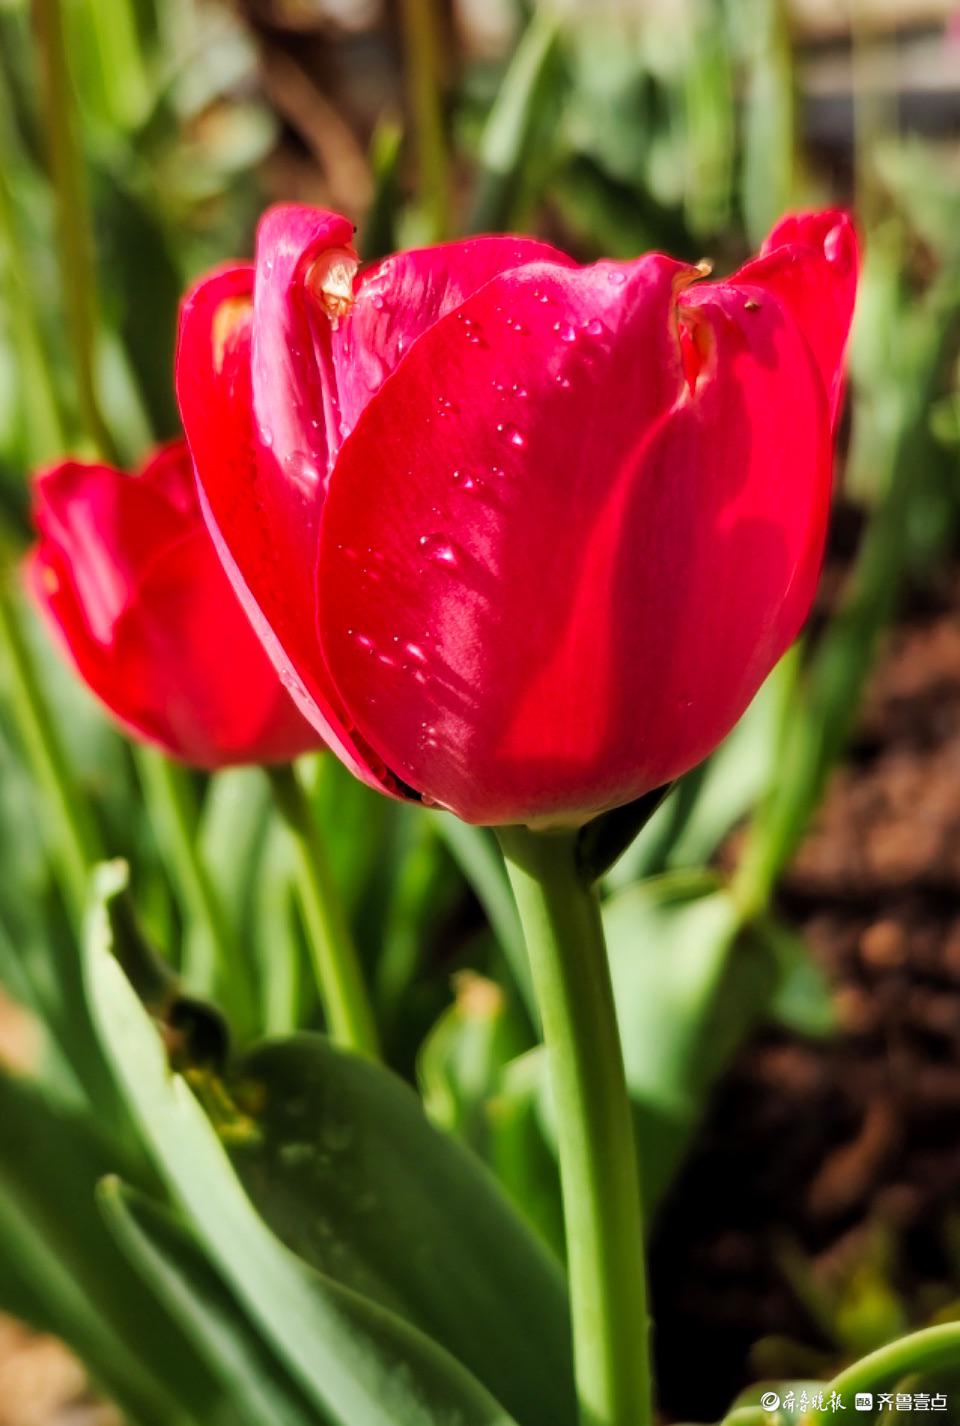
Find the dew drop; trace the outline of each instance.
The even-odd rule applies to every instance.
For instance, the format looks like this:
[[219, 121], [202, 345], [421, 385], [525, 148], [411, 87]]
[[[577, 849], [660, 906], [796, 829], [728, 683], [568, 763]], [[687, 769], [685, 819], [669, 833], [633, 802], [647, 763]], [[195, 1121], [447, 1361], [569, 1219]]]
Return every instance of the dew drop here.
[[590, 335], [596, 337], [600, 336], [604, 331], [604, 327], [601, 321], [597, 318], [593, 318], [586, 323], [584, 329]]
[[449, 567], [454, 567], [458, 562], [457, 552], [447, 537], [438, 533], [432, 533], [421, 536], [419, 542], [420, 547], [426, 558]]
[[526, 437], [517, 427], [509, 423], [502, 422], [497, 424], [496, 430], [498, 434], [512, 446], [518, 449], [523, 448], [526, 444]]
[[519, 399], [526, 399], [529, 395], [527, 388], [520, 384], [514, 383], [512, 387], [512, 393]]
[[283, 466], [292, 479], [312, 489], [320, 477], [313, 457], [308, 453], [298, 450], [289, 453], [283, 460]]
[[562, 373], [558, 373], [555, 378], [556, 384], [562, 389], [569, 389], [571, 384], [570, 379]]
[[572, 325], [566, 322], [556, 322], [553, 329], [559, 336], [561, 341], [568, 343], [572, 343], [576, 341], [577, 335], [576, 331]]
[[843, 256], [844, 228], [839, 225], [831, 229], [824, 240], [823, 246], [824, 254], [828, 262], [835, 263]]
[[383, 296], [378, 292], [372, 296], [371, 301], [374, 308], [378, 311], [382, 311], [385, 305]]
[[614, 269], [608, 272], [608, 281], [610, 285], [618, 287], [623, 286], [626, 280], [626, 275], [621, 269]]

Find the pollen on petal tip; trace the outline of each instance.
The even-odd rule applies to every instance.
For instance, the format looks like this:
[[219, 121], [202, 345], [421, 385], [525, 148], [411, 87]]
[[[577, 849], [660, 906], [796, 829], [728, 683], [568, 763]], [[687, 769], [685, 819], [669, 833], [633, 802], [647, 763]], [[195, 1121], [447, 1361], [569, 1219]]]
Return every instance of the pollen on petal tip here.
[[352, 249], [334, 248], [322, 254], [313, 264], [307, 276], [308, 285], [317, 295], [324, 310], [330, 318], [336, 320], [347, 315], [354, 304], [354, 279], [359, 266], [357, 255]]

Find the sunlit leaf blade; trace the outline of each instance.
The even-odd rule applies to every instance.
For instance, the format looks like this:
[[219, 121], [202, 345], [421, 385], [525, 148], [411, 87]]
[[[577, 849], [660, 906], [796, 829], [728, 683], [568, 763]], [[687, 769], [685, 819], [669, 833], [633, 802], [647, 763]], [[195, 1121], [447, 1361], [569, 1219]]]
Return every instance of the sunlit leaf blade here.
[[[323, 1422], [333, 1426], [464, 1426], [512, 1426], [511, 1418], [465, 1369], [427, 1337], [378, 1305], [311, 1269], [288, 1252], [260, 1218], [235, 1175], [220, 1140], [184, 1080], [170, 1073], [161, 1043], [149, 1019], [110, 952], [111, 932], [108, 905], [126, 881], [124, 865], [113, 863], [99, 868], [85, 945], [87, 982], [95, 1023], [139, 1129], [161, 1175], [210, 1260], [264, 1337], [296, 1378]], [[256, 1123], [238, 1114], [231, 1137], [258, 1133]]]
[[410, 1088], [384, 1068], [340, 1050], [322, 1036], [304, 1034], [256, 1048], [241, 1062], [234, 1092], [252, 1118], [251, 1133], [230, 1139], [233, 1159], [261, 1213], [289, 1246], [322, 1271], [403, 1314], [457, 1357], [526, 1426], [562, 1426], [575, 1420], [566, 1302], [561, 1273], [477, 1159], [453, 1139], [434, 1128]]
[[265, 1344], [220, 1277], [210, 1265], [195, 1238], [168, 1210], [111, 1178], [100, 1185], [99, 1200], [104, 1219], [130, 1263], [190, 1335], [196, 1351], [202, 1355], [220, 1389], [212, 1395], [204, 1422], [215, 1426], [310, 1426], [317, 1419], [308, 1401]]

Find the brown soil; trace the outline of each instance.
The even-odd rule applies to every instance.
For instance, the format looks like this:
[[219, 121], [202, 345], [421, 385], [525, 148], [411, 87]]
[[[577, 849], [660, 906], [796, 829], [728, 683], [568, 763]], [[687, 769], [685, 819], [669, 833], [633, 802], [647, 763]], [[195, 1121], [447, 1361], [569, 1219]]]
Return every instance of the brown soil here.
[[848, 1352], [855, 1326], [864, 1347], [908, 1324], [919, 1324], [957, 1295], [960, 1278], [960, 709], [960, 584], [959, 580], [893, 630], [869, 689], [851, 756], [833, 778], [823, 806], [783, 888], [782, 904], [831, 980], [840, 1032], [821, 1044], [766, 1031], [741, 1056], [716, 1097], [695, 1153], [665, 1208], [657, 1234], [653, 1267], [661, 1391], [670, 1416], [715, 1420], [740, 1388], [764, 1375], [827, 1370], [844, 1354], [836, 1324], [846, 1323]]
[[111, 1409], [93, 1402], [90, 1397], [84, 1370], [59, 1342], [52, 1338], [33, 1334], [9, 1319], [0, 1317], [0, 1426], [120, 1426], [119, 1418]]

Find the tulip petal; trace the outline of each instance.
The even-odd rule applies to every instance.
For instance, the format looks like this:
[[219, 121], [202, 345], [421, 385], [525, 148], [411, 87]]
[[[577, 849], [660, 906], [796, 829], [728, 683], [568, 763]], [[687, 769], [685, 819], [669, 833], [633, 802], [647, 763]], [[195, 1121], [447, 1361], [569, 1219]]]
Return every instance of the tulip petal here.
[[181, 536], [182, 518], [161, 484], [135, 480], [110, 467], [67, 461], [37, 476], [33, 486], [33, 519], [39, 534], [53, 546], [69, 552], [69, 577], [96, 639], [109, 640], [114, 625], [146, 565], [165, 544]]
[[792, 215], [779, 222], [765, 241], [759, 257], [748, 263], [730, 279], [731, 284], [751, 289], [758, 298], [763, 291], [774, 295], [790, 313], [807, 340], [818, 365], [830, 403], [832, 422], [836, 421], [844, 390], [844, 354], [854, 309], [859, 268], [859, 254], [856, 234], [849, 216], [838, 209], [824, 212]]
[[[690, 351], [681, 356], [674, 294], [693, 274], [662, 257], [569, 271], [537, 264], [494, 281], [423, 336], [365, 412], [341, 453], [324, 512], [318, 569], [319, 624], [327, 664], [369, 744], [412, 786], [473, 822], [575, 821], [624, 802], [678, 775], [701, 759], [735, 722], [808, 611], [822, 545], [831, 476], [826, 400], [808, 346], [779, 302], [765, 294], [761, 306], [730, 285], [692, 288], [680, 301]], [[485, 343], [475, 347], [464, 336], [467, 316]]]
[[272, 454], [260, 448], [254, 429], [250, 365], [253, 271], [251, 264], [223, 269], [200, 282], [188, 295], [182, 307], [177, 362], [177, 395], [196, 473], [201, 506], [215, 546], [239, 600], [287, 690], [306, 719], [358, 777], [373, 786], [383, 787], [385, 771], [355, 745], [343, 708], [325, 675], [311, 616], [304, 615], [303, 602], [312, 610], [315, 537], [312, 509], [299, 487], [278, 477]]
[[26, 574], [32, 593], [60, 647], [88, 685], [130, 732], [155, 742], [183, 760], [208, 768], [249, 761], [286, 759], [315, 745], [315, 737], [286, 694], [238, 603], [200, 518], [189, 458], [182, 441], [159, 451], [137, 478], [106, 467], [69, 462], [37, 479], [35, 502], [40, 541], [28, 560]]
[[331, 251], [348, 252], [353, 227], [340, 216], [290, 204], [270, 209], [259, 227], [255, 281], [249, 264], [222, 270], [199, 284], [183, 303], [177, 369], [178, 397], [210, 529], [237, 593], [279, 672], [301, 710], [356, 775], [376, 787], [391, 781], [382, 762], [361, 743], [325, 670], [314, 627], [314, 574], [318, 524], [328, 470], [359, 412], [422, 330], [505, 267], [536, 256], [571, 262], [544, 244], [525, 239], [475, 239], [388, 259], [362, 278], [352, 312], [332, 319], [316, 292], [315, 269]]
[[342, 442], [361, 412], [420, 334], [500, 273], [538, 260], [572, 267], [572, 258], [537, 240], [507, 236], [484, 236], [401, 253], [373, 265], [356, 279], [353, 295], [344, 301], [342, 314], [324, 304], [321, 275], [333, 254], [358, 262], [351, 246], [353, 227], [337, 213], [287, 203], [269, 209], [258, 229], [254, 331], [252, 355], [254, 408], [279, 468], [314, 495], [321, 490]]
[[[527, 637], [542, 650], [573, 594], [564, 571], [574, 567], [581, 530], [602, 497], [604, 470], [673, 404], [680, 380], [679, 358], [669, 316], [675, 279], [687, 270], [665, 259], [649, 258], [633, 264], [601, 264], [587, 271], [538, 262], [496, 278], [422, 335], [363, 414], [341, 452], [322, 522], [318, 594], [322, 643], [339, 687], [363, 729], [402, 778], [474, 820], [483, 820], [491, 802], [483, 763], [498, 764], [500, 741], [530, 671]], [[504, 614], [521, 589], [524, 630], [503, 630]], [[542, 603], [530, 595], [552, 568], [559, 587]]]
[[[418, 337], [496, 276], [532, 262], [545, 261], [572, 268], [573, 260], [550, 245], [533, 239], [497, 235], [472, 238], [394, 255], [368, 269], [359, 278], [354, 306], [348, 318], [340, 323], [333, 338], [342, 419], [347, 432], [353, 428], [361, 412]], [[467, 339], [478, 345], [484, 338], [467, 328]]]
[[[286, 761], [317, 744], [314, 732], [295, 709], [244, 614], [203, 528], [167, 550], [145, 574], [138, 596], [118, 622], [112, 652], [123, 688], [137, 701], [118, 714], [184, 760], [202, 767], [228, 766], [240, 763]], [[141, 610], [164, 610], [164, 619], [142, 617]]]

